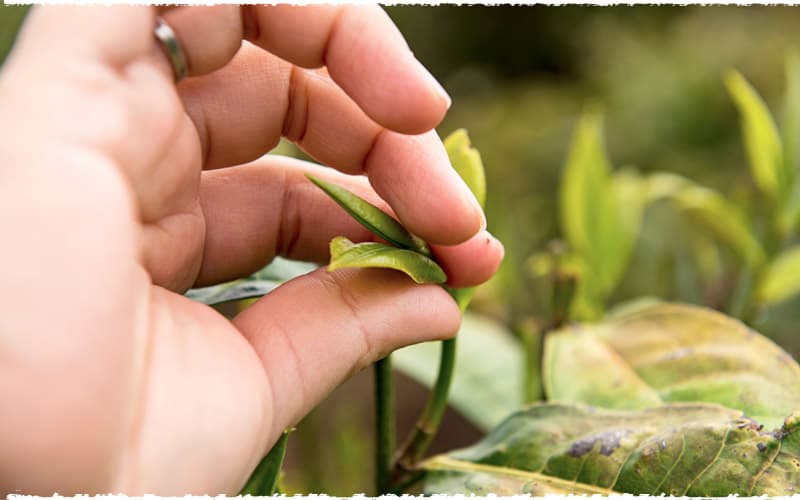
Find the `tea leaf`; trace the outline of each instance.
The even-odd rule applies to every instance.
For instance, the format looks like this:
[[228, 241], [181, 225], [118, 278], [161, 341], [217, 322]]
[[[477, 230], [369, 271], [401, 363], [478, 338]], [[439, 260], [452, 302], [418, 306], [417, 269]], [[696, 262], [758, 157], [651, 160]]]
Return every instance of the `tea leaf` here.
[[207, 287], [192, 289], [186, 292], [185, 296], [195, 301], [209, 305], [213, 305], [250, 298], [256, 298], [265, 295], [273, 290], [280, 285], [280, 282], [265, 280], [260, 280], [246, 281], [245, 280], [233, 282]]
[[756, 183], [763, 192], [772, 199], [783, 201], [788, 193], [794, 176], [793, 170], [786, 167], [784, 161], [782, 144], [774, 121], [766, 105], [759, 95], [740, 73], [731, 70], [725, 77], [725, 83], [740, 112], [742, 124], [742, 131], [749, 160], [752, 175]]
[[[523, 354], [521, 346], [512, 333], [505, 328], [503, 324], [488, 318], [469, 313], [464, 315], [458, 337], [455, 371], [449, 398], [450, 404], [472, 423], [484, 430], [490, 429], [522, 404], [522, 390]], [[395, 351], [392, 356], [394, 367], [427, 387], [431, 387], [436, 376], [440, 350], [438, 343], [422, 343]]]
[[[425, 462], [422, 466], [431, 471], [426, 482], [426, 492], [469, 493], [523, 493], [531, 487], [538, 491], [551, 486], [560, 492], [607, 493], [611, 490], [623, 493], [679, 496], [776, 495], [791, 494], [800, 479], [800, 412], [788, 417], [780, 428], [772, 432], [761, 431], [759, 425], [738, 411], [711, 404], [673, 404], [635, 412], [598, 409], [584, 406], [548, 403], [534, 405], [512, 415], [475, 445]], [[546, 483], [542, 475], [562, 479], [567, 482]]]
[[617, 285], [626, 269], [638, 233], [645, 200], [646, 186], [630, 169], [611, 176], [610, 165], [603, 143], [601, 114], [588, 112], [582, 116], [577, 126], [565, 168], [559, 202], [562, 216], [561, 224], [570, 249], [578, 254], [585, 262], [585, 267], [592, 270], [581, 277], [573, 307], [573, 314], [580, 319], [593, 319], [600, 313], [607, 297]]
[[602, 117], [595, 113], [586, 113], [581, 118], [576, 128], [565, 168], [560, 197], [560, 206], [562, 217], [562, 228], [571, 249], [587, 254], [602, 252], [606, 225], [611, 223], [610, 218], [616, 214], [609, 214], [608, 194], [610, 179], [610, 165], [605, 153], [602, 137]]
[[430, 258], [410, 250], [400, 249], [377, 243], [366, 242], [356, 244], [345, 238], [340, 236], [333, 239], [330, 244], [331, 256], [331, 261], [328, 267], [330, 271], [342, 268], [354, 267], [365, 268], [373, 267], [394, 269], [405, 273], [417, 283], [444, 283], [447, 278], [443, 270]]
[[311, 176], [307, 174], [308, 179], [323, 190], [327, 194], [349, 214], [362, 225], [381, 238], [399, 247], [418, 251], [426, 255], [430, 255], [430, 250], [424, 242], [410, 233], [395, 219], [374, 205], [344, 188]]
[[582, 403], [617, 409], [638, 409], [658, 406], [665, 403], [698, 401], [721, 404], [741, 411], [767, 425], [777, 425], [788, 413], [800, 408], [800, 366], [773, 342], [751, 330], [738, 321], [711, 310], [686, 305], [662, 303], [638, 308], [597, 325], [569, 327], [552, 334], [546, 339], [544, 361], [545, 389], [549, 400]]
[[184, 294], [188, 298], [209, 305], [213, 305], [245, 299], [257, 298], [267, 294], [284, 282], [312, 271], [317, 268], [315, 264], [276, 257], [272, 262], [255, 273], [244, 279], [207, 287], [190, 289]]
[[481, 158], [479, 151], [472, 146], [466, 130], [464, 129], [458, 129], [450, 134], [445, 140], [444, 144], [447, 151], [450, 162], [475, 196], [482, 208], [485, 204], [486, 192], [486, 185], [485, 174]]
[[787, 250], [770, 263], [760, 284], [757, 293], [757, 300], [763, 304], [774, 304], [782, 302], [786, 300], [800, 292], [800, 246], [796, 246]]
[[742, 212], [722, 195], [716, 191], [697, 185], [690, 180], [674, 174], [659, 173], [651, 175], [648, 179], [648, 201], [653, 202], [659, 199], [667, 199], [692, 216], [692, 220], [702, 223], [720, 239], [726, 243], [746, 262], [752, 267], [759, 267], [765, 260], [764, 250], [753, 234]]
[[502, 496], [511, 496], [521, 494], [536, 497], [551, 495], [565, 495], [569, 494], [582, 495], [608, 495], [614, 493], [608, 489], [596, 487], [545, 475], [540, 473], [463, 461], [444, 456], [437, 456], [422, 464], [426, 471], [425, 495], [438, 495], [473, 494], [479, 496], [490, 494]]
[[792, 52], [787, 56], [786, 65], [786, 92], [782, 136], [784, 148], [784, 158], [787, 173], [795, 174], [798, 164], [797, 146], [800, 141], [800, 55], [796, 52]]
[[291, 430], [287, 430], [282, 433], [280, 438], [258, 465], [245, 486], [240, 493], [240, 495], [265, 496], [270, 496], [276, 493], [281, 470], [286, 451], [288, 436]]
[[308, 273], [320, 267], [313, 263], [293, 260], [280, 257], [276, 257], [266, 266], [245, 279], [252, 280], [265, 280], [279, 282], [284, 282], [289, 280]]
[[609, 234], [609, 255], [604, 260], [607, 290], [611, 291], [617, 284], [625, 271], [638, 236], [646, 199], [647, 185], [633, 169], [623, 169], [612, 175], [610, 184], [609, 207], [614, 216], [605, 227]]

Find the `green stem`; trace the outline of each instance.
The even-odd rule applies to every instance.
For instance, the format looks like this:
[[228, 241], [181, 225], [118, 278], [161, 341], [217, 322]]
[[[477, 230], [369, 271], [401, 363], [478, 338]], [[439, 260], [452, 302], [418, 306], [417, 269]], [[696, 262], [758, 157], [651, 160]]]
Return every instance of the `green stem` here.
[[288, 435], [292, 430], [285, 430], [277, 442], [268, 453], [261, 461], [242, 490], [240, 495], [265, 496], [270, 496], [275, 494], [287, 446]]
[[377, 495], [389, 494], [390, 480], [393, 464], [393, 456], [395, 445], [395, 432], [393, 390], [392, 379], [392, 365], [390, 355], [375, 363], [375, 408], [376, 430], [376, 444], [375, 467]]
[[524, 352], [525, 367], [523, 388], [524, 392], [523, 397], [524, 402], [527, 403], [538, 401], [542, 399], [543, 393], [541, 374], [543, 343], [544, 336], [541, 328], [532, 317], [517, 324], [517, 332], [522, 341]]
[[396, 485], [391, 488], [390, 494], [397, 495], [402, 495], [423, 478], [426, 472], [422, 470], [416, 470], [409, 473], [404, 481]]
[[415, 427], [400, 454], [397, 464], [402, 470], [396, 471], [395, 480], [405, 471], [411, 470], [424, 455], [438, 429], [447, 406], [448, 396], [455, 365], [456, 339], [452, 338], [442, 342], [439, 371], [431, 394]]

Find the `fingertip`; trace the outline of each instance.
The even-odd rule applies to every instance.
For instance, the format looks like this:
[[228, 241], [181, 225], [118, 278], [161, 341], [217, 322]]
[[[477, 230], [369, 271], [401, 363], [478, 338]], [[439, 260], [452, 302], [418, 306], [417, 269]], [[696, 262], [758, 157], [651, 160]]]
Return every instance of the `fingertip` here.
[[505, 250], [503, 244], [485, 229], [460, 245], [450, 246], [433, 245], [432, 250], [448, 277], [448, 285], [456, 288], [476, 286], [489, 280], [497, 271], [505, 255]]
[[451, 100], [446, 91], [431, 73], [412, 53], [400, 32], [383, 9], [374, 7], [344, 9], [330, 40], [325, 62], [332, 77], [361, 107], [368, 116], [384, 127], [405, 134], [419, 134], [431, 130], [439, 124], [449, 108]]
[[483, 211], [472, 193], [451, 165], [444, 146], [435, 131], [413, 136], [384, 131], [365, 162], [365, 168], [371, 183], [378, 194], [391, 205], [399, 219], [412, 232], [432, 244], [455, 245], [466, 241], [480, 231], [485, 225]]

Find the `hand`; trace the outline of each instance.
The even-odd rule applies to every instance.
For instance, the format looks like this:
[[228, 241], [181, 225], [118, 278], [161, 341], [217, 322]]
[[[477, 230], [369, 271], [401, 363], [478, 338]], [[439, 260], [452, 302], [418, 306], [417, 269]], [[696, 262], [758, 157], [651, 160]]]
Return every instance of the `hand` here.
[[[172, 69], [153, 37], [155, 10], [148, 7], [35, 7], [0, 77], [0, 228], [2, 235], [0, 341], [0, 491], [31, 493], [124, 492], [130, 494], [236, 493], [284, 428], [295, 423], [342, 380], [392, 350], [408, 344], [453, 336], [460, 322], [457, 307], [439, 286], [419, 286], [398, 272], [378, 270], [317, 271], [283, 285], [229, 322], [212, 309], [181, 296], [186, 289], [244, 277], [278, 256], [324, 262], [333, 235], [362, 241], [372, 237], [302, 176], [306, 171], [340, 184], [391, 209], [408, 228], [432, 243], [454, 286], [474, 285], [491, 277], [503, 256], [502, 246], [481, 228], [483, 213], [448, 163], [442, 144], [433, 130], [449, 107], [449, 98], [412, 54], [386, 14], [376, 6], [251, 7], [219, 6], [164, 9], [160, 13], [176, 32], [188, 59], [191, 78], [174, 85]], [[265, 156], [283, 134], [334, 171], [288, 158]]]

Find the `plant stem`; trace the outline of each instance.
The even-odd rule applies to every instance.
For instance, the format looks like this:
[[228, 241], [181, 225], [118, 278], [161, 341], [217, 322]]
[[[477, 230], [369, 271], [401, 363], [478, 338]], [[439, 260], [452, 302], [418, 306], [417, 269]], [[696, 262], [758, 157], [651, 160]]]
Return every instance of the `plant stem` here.
[[375, 392], [376, 448], [375, 461], [376, 489], [377, 495], [389, 494], [390, 480], [393, 465], [393, 456], [395, 445], [395, 433], [394, 410], [391, 357], [387, 356], [374, 364], [375, 383]]
[[424, 409], [414, 429], [403, 447], [396, 464], [401, 470], [395, 469], [395, 482], [403, 471], [409, 471], [423, 457], [437, 431], [447, 406], [448, 396], [455, 365], [456, 339], [452, 338], [442, 342], [439, 370], [433, 389]]
[[524, 321], [519, 322], [516, 329], [519, 337], [521, 338], [524, 349], [525, 368], [523, 390], [523, 402], [529, 403], [541, 400], [543, 395], [541, 375], [542, 361], [543, 341], [544, 335], [540, 326], [531, 317]]
[[422, 470], [416, 470], [411, 472], [407, 475], [407, 479], [400, 483], [395, 485], [391, 488], [390, 493], [396, 495], [403, 495], [409, 488], [413, 486], [423, 478], [426, 472]]

